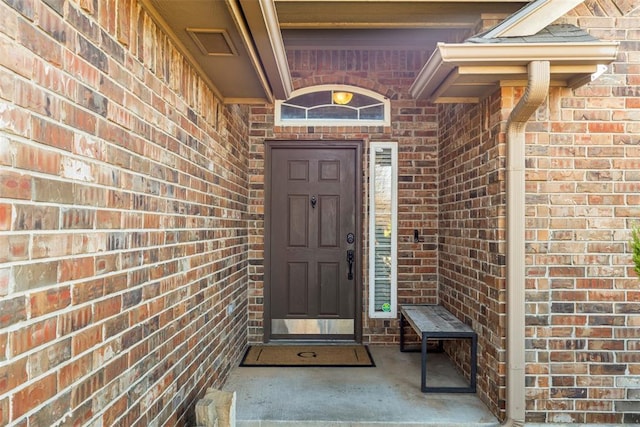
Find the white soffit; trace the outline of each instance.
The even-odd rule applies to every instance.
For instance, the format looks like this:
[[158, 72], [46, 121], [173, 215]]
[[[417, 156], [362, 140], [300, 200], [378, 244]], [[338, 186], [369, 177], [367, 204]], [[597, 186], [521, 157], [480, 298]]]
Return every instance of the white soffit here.
[[[273, 9], [273, 0], [249, 0], [244, 3], [254, 2], [256, 6], [251, 10], [258, 15], [247, 17], [241, 7], [238, 0], [217, 0], [213, 1], [191, 0], [140, 0], [142, 5], [149, 13], [160, 28], [164, 31], [216, 95], [226, 103], [260, 104], [273, 101], [274, 97], [287, 93], [288, 68], [283, 69], [284, 76], [277, 75], [286, 59], [283, 54], [284, 48], [280, 35], [271, 35], [257, 48], [246, 21], [261, 22], [265, 26], [278, 20], [262, 15], [269, 12], [268, 8]], [[273, 32], [273, 28], [260, 30]], [[259, 25], [251, 29], [258, 31]], [[275, 45], [267, 49], [271, 42]]]
[[544, 28], [551, 24], [584, 1], [585, 0], [537, 0], [530, 3], [481, 36], [483, 38], [490, 39], [504, 37], [518, 37], [534, 35]]
[[591, 75], [601, 70], [602, 65], [610, 63], [616, 58], [618, 42], [591, 42], [589, 43], [523, 43], [481, 44], [471, 43], [449, 44], [440, 43], [417, 77], [410, 89], [411, 95], [415, 98], [426, 98], [433, 102], [446, 103], [476, 103], [492, 93], [500, 85], [526, 85], [528, 64], [533, 61], [550, 61], [552, 85], [575, 87], [588, 83], [591, 79]]

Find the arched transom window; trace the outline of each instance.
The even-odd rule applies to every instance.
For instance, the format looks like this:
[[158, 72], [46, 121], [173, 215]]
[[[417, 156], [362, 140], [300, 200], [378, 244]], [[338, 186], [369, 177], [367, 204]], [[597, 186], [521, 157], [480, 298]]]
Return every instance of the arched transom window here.
[[388, 126], [390, 122], [389, 99], [372, 91], [347, 85], [321, 85], [297, 90], [293, 92], [291, 98], [285, 101], [276, 101], [275, 118], [276, 125], [285, 126], [289, 125], [354, 126]]

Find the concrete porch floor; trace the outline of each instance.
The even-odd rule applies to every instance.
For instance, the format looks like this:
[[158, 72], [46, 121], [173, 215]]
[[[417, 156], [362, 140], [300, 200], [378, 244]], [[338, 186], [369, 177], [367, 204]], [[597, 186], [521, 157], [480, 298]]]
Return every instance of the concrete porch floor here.
[[[238, 367], [233, 370], [223, 389], [237, 392], [236, 418], [238, 427], [298, 426], [302, 427], [347, 426], [436, 426], [440, 427], [473, 426], [492, 427], [501, 425], [475, 394], [425, 394], [420, 391], [420, 353], [401, 353], [397, 347], [374, 347], [369, 347], [377, 367], [339, 368], [278, 368]], [[447, 385], [466, 386], [466, 382], [455, 370], [444, 354], [428, 353], [428, 385]]]

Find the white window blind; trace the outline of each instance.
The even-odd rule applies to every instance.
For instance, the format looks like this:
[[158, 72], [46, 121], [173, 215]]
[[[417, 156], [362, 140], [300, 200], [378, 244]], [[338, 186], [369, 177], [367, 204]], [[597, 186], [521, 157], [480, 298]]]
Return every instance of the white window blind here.
[[397, 268], [397, 146], [394, 142], [372, 142], [370, 153], [370, 199], [369, 234], [370, 238], [369, 259], [369, 312], [371, 318], [395, 318], [397, 313], [397, 280], [396, 276]]

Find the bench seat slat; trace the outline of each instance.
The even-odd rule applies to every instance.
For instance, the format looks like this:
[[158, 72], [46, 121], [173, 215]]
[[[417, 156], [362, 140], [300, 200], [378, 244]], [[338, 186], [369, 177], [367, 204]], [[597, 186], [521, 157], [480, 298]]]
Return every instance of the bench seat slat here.
[[406, 318], [416, 331], [434, 333], [474, 333], [473, 329], [467, 325], [463, 323], [447, 310], [441, 306], [435, 305], [422, 305], [418, 306], [401, 306]]

